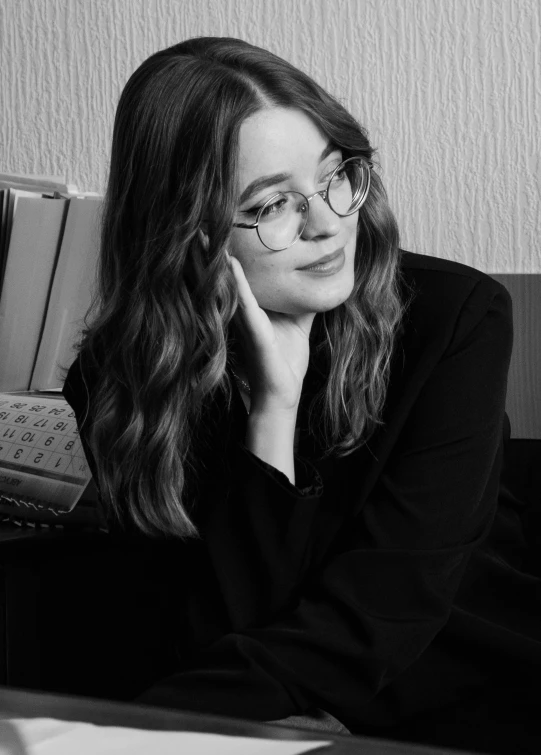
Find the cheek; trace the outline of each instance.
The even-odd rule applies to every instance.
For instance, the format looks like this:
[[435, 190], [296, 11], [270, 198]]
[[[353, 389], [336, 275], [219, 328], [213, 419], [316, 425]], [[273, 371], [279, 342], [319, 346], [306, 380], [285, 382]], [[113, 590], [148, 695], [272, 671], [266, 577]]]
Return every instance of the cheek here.
[[347, 238], [346, 247], [347, 251], [353, 255], [355, 251], [357, 243], [358, 223], [358, 214], [352, 217], [352, 219], [348, 218], [344, 219], [346, 221], [346, 234]]
[[241, 262], [248, 262], [249, 259], [254, 257], [257, 251], [261, 249], [261, 246], [256, 229], [239, 229], [235, 228], [232, 232], [230, 238], [230, 249], [231, 253], [238, 257]]
[[352, 237], [356, 237], [358, 228], [359, 220], [359, 211], [353, 215], [349, 217], [344, 218], [346, 225], [347, 231]]

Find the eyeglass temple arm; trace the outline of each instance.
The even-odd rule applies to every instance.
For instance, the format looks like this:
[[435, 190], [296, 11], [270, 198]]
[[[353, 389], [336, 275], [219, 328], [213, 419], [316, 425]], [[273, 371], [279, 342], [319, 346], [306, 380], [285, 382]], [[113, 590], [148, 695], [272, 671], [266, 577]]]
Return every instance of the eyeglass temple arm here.
[[233, 223], [234, 228], [235, 227], [245, 228], [248, 229], [252, 229], [257, 227], [258, 223], [257, 222], [253, 224]]

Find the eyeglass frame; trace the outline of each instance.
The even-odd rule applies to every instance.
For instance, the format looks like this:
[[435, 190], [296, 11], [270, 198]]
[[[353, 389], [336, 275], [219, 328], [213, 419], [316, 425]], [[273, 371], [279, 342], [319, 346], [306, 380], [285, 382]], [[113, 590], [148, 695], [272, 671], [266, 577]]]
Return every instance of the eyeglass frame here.
[[[310, 210], [309, 201], [317, 195], [320, 195], [329, 208], [339, 217], [346, 217], [353, 214], [359, 210], [365, 202], [369, 192], [371, 183], [371, 171], [374, 164], [370, 161], [361, 156], [352, 156], [338, 164], [332, 173], [326, 188], [315, 192], [308, 197], [301, 192], [294, 191], [286, 192], [277, 192], [270, 197], [258, 211], [255, 222], [252, 224], [234, 223], [232, 226], [247, 229], [256, 229], [260, 240], [264, 246], [272, 251], [282, 251], [289, 248], [297, 242], [301, 236], [308, 222]], [[273, 249], [262, 241], [259, 231], [260, 218], [267, 205], [277, 196], [284, 193], [296, 193], [305, 198], [308, 206], [308, 210], [304, 224], [297, 237], [292, 243], [287, 246], [277, 250]], [[328, 194], [332, 180], [341, 167], [351, 160], [356, 160], [360, 161], [366, 165], [368, 169], [368, 180], [364, 195], [355, 210], [345, 214], [341, 214], [335, 211], [328, 200]]]

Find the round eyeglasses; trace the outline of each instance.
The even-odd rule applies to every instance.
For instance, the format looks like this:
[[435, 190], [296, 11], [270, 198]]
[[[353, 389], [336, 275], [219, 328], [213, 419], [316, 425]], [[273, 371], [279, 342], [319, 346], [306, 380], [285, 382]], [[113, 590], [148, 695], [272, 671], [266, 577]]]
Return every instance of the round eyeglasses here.
[[264, 246], [273, 251], [281, 251], [293, 245], [301, 236], [307, 224], [309, 215], [309, 201], [318, 194], [338, 216], [345, 217], [358, 211], [367, 198], [370, 186], [372, 163], [360, 157], [352, 157], [341, 162], [334, 170], [325, 189], [317, 192], [308, 197], [299, 192], [293, 191], [277, 192], [264, 203], [257, 211], [255, 222], [251, 224], [234, 223], [235, 228], [256, 229], [259, 237]]

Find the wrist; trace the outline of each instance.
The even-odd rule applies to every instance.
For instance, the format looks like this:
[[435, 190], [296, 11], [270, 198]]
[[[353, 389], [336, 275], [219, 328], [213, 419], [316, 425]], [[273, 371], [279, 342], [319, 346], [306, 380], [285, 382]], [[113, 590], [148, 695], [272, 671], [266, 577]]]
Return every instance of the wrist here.
[[285, 474], [293, 485], [295, 485], [294, 452], [294, 439], [296, 423], [296, 411], [287, 410], [274, 406], [265, 409], [257, 408], [250, 412], [247, 423], [245, 445], [256, 456]]
[[266, 399], [260, 400], [252, 396], [250, 406], [250, 418], [256, 418], [279, 422], [285, 425], [292, 424], [294, 429], [296, 423], [299, 405], [298, 401], [291, 405], [286, 404], [279, 401]]

